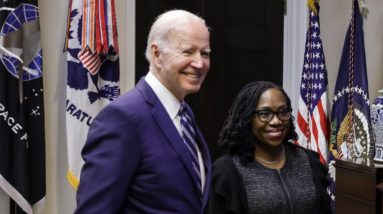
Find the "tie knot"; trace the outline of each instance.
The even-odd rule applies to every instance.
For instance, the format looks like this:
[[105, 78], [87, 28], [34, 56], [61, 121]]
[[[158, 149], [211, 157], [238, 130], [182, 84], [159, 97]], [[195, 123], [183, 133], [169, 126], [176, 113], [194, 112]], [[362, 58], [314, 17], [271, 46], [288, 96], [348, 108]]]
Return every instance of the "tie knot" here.
[[184, 116], [182, 115], [186, 114], [186, 105], [184, 101], [182, 101], [180, 105], [180, 108], [178, 114], [180, 116]]
[[186, 103], [183, 101], [182, 100], [178, 114], [180, 117], [180, 123], [182, 128], [185, 128], [189, 130], [193, 137], [195, 136], [194, 127], [192, 126], [194, 126], [191, 118], [187, 111]]

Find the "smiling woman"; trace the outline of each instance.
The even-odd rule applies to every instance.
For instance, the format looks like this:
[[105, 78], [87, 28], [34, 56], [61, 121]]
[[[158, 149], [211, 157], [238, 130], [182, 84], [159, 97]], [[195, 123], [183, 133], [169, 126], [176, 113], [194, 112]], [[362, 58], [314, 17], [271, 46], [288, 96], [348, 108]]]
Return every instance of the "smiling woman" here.
[[290, 99], [282, 88], [270, 82], [251, 82], [243, 88], [237, 96], [230, 110], [229, 115], [223, 127], [218, 144], [226, 149], [226, 154], [217, 160], [213, 166], [213, 174], [212, 187], [210, 195], [210, 213], [239, 213], [243, 214], [264, 213], [330, 213], [329, 196], [326, 191], [327, 183], [327, 168], [319, 162], [318, 154], [298, 146], [292, 143], [296, 138], [295, 128], [291, 114], [291, 104]]

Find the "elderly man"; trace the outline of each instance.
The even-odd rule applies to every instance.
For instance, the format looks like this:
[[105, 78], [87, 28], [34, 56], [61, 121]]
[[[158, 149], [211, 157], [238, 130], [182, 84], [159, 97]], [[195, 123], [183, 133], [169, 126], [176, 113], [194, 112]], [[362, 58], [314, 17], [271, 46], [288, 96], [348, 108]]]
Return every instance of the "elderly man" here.
[[94, 120], [88, 134], [87, 141], [83, 149], [82, 154], [85, 164], [81, 172], [80, 183], [77, 195], [77, 201], [78, 205], [75, 213], [146, 213], [159, 214], [163, 213], [186, 214], [204, 213], [206, 205], [210, 186], [211, 168], [211, 161], [207, 145], [196, 124], [192, 110], [183, 100], [189, 94], [198, 92], [210, 67], [210, 45], [209, 40], [210, 34], [204, 20], [193, 14], [183, 10], [173, 10], [160, 15], [152, 26], [149, 34], [146, 53], [150, 66], [148, 74], [138, 82], [135, 88], [104, 108]]

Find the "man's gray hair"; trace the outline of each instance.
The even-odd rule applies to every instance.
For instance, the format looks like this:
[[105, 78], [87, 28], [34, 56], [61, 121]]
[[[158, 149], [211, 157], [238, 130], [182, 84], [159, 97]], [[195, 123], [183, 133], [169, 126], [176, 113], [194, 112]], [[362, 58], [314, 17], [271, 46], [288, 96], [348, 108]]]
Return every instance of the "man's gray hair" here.
[[147, 60], [151, 63], [151, 43], [156, 42], [159, 48], [159, 50], [163, 50], [168, 44], [168, 36], [170, 32], [180, 25], [191, 21], [195, 21], [200, 22], [206, 25], [205, 20], [198, 16], [194, 14], [184, 10], [170, 10], [158, 16], [155, 21], [151, 27], [148, 37], [146, 50], [145, 55]]

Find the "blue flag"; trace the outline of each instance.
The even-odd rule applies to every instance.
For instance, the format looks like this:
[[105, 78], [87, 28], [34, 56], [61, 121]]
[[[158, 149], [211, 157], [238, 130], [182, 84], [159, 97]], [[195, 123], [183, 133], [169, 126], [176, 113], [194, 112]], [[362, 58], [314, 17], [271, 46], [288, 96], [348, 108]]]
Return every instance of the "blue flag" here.
[[[364, 161], [366, 157], [373, 157], [374, 151], [374, 146], [371, 134], [370, 109], [366, 63], [363, 30], [363, 19], [360, 12], [357, 0], [353, 1], [353, 15], [345, 39], [338, 75], [334, 92], [333, 101], [331, 125], [330, 154], [329, 158], [330, 162], [330, 174], [332, 181], [329, 191], [330, 191], [333, 201], [335, 200], [334, 192], [335, 188], [335, 170], [331, 170], [335, 159], [343, 159], [350, 160], [356, 163], [360, 163], [360, 161]], [[335, 202], [332, 207], [335, 208]]]
[[45, 153], [44, 120], [43, 87], [42, 56], [39, 22], [39, 11], [37, 5], [37, 0], [31, 1], [15, 1], [1, 1], [0, 6], [0, 22], [1, 26], [0, 33], [0, 109], [0, 186], [11, 199], [11, 213], [35, 213], [43, 206], [45, 197]]

